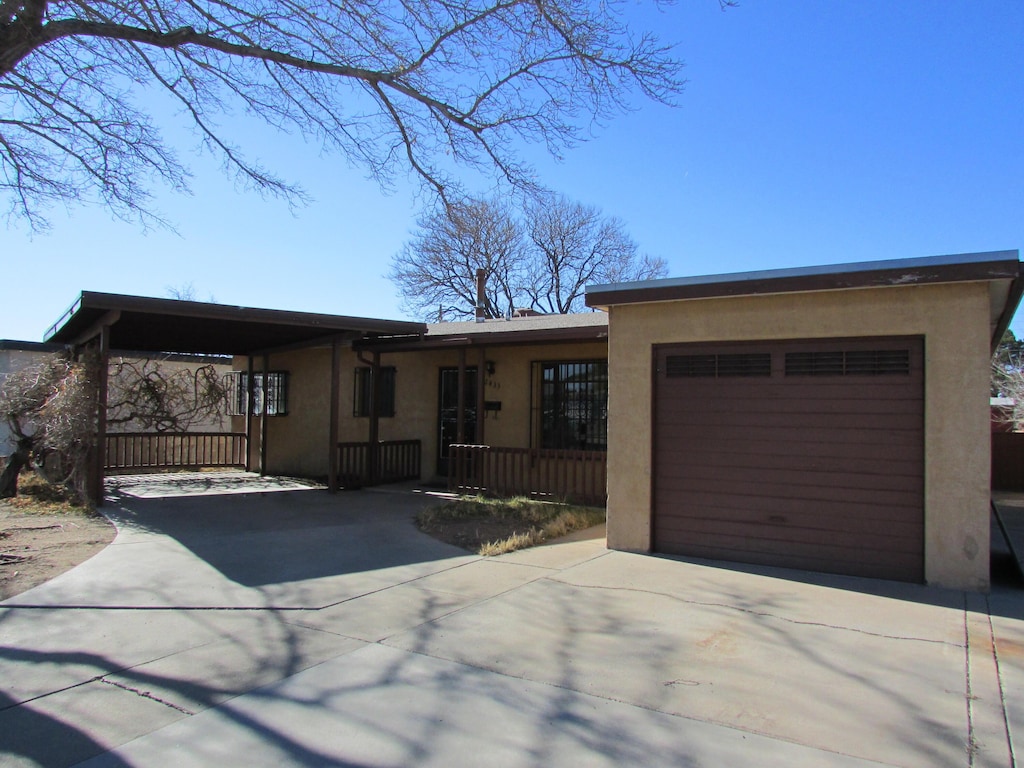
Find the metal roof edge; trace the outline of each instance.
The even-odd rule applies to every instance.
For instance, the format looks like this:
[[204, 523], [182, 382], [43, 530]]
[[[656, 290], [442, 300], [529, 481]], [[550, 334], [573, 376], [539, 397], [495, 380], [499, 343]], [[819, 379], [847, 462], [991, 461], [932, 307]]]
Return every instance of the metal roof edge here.
[[[652, 280], [586, 286], [586, 305], [597, 308], [610, 304], [721, 296], [825, 290], [934, 282], [1016, 278], [1020, 252], [1014, 249], [997, 251], [903, 259], [871, 261]], [[884, 282], [888, 276], [896, 279]]]

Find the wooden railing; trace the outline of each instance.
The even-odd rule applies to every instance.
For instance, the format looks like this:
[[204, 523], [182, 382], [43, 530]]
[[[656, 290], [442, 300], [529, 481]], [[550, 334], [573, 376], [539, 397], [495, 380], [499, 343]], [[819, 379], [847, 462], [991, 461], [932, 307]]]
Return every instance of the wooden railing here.
[[105, 457], [105, 470], [116, 472], [129, 472], [138, 470], [219, 467], [245, 467], [246, 437], [244, 433], [205, 432], [183, 433], [150, 433], [110, 433], [106, 434]]
[[396, 441], [382, 441], [377, 444], [376, 456], [370, 449], [370, 442], [344, 442], [338, 444], [339, 456], [339, 481], [342, 486], [349, 488], [408, 480], [418, 480], [421, 476], [421, 440], [400, 440]]
[[606, 452], [600, 451], [562, 450], [512, 448], [457, 444], [449, 446], [449, 491], [507, 497], [516, 496], [528, 496], [602, 506], [606, 504], [607, 470]]

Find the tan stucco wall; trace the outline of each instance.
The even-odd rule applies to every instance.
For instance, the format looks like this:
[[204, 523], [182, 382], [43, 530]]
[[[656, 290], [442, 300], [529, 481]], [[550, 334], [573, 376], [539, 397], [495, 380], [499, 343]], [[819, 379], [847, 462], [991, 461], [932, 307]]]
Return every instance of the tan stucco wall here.
[[608, 546], [617, 549], [648, 552], [651, 542], [652, 402], [652, 347], [656, 344], [696, 342], [880, 336], [924, 336], [925, 342], [925, 578], [928, 583], [959, 589], [986, 590], [989, 584], [989, 291], [985, 282], [697, 300], [615, 306], [610, 309], [609, 356], [610, 375], [608, 481]]
[[[289, 372], [288, 416], [267, 419], [267, 472], [326, 478], [328, 470], [331, 350], [312, 349], [271, 355], [270, 370]], [[495, 364], [495, 374], [486, 378], [485, 400], [501, 402], [501, 412], [488, 414], [484, 423], [484, 442], [495, 446], [528, 447], [530, 439], [531, 362], [540, 361], [606, 359], [607, 345], [599, 343], [541, 345], [530, 347], [493, 347], [486, 349], [485, 358]], [[379, 419], [380, 440], [421, 439], [422, 480], [434, 477], [438, 458], [438, 392], [440, 368], [458, 366], [458, 350], [382, 353], [379, 364], [396, 367], [396, 415]], [[339, 388], [339, 442], [362, 442], [368, 440], [369, 418], [353, 416], [355, 369], [364, 365], [350, 348], [341, 350]], [[259, 417], [253, 419], [252, 466], [259, 466]], [[478, 365], [478, 348], [466, 349], [466, 366]], [[234, 417], [233, 428], [244, 431], [245, 418]], [[475, 402], [476, 390], [466, 392], [467, 404]], [[245, 358], [237, 358], [234, 367], [245, 370]], [[261, 371], [262, 360], [255, 360], [255, 371]]]

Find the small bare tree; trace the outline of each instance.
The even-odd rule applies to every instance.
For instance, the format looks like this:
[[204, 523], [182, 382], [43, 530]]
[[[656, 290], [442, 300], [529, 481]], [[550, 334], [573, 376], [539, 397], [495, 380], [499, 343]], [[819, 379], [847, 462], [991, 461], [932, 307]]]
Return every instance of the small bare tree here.
[[[9, 374], [0, 383], [0, 409], [10, 429], [15, 446], [0, 474], [0, 499], [16, 495], [18, 475], [28, 465], [48, 482], [65, 486], [81, 499], [85, 498], [88, 457], [96, 434], [98, 360], [90, 353], [77, 362], [64, 353], [47, 356], [45, 360]], [[111, 362], [109, 370], [107, 424], [141, 430], [182, 431], [223, 414], [227, 395], [226, 385], [212, 364], [191, 368], [171, 369], [155, 360], [129, 360], [121, 358]]]
[[0, 0], [0, 185], [9, 213], [36, 228], [46, 227], [45, 210], [49, 205], [98, 200], [118, 216], [149, 222], [160, 221], [150, 206], [150, 182], [158, 179], [176, 189], [187, 189], [188, 170], [164, 141], [157, 121], [138, 104], [143, 88], [166, 96], [208, 149], [246, 186], [294, 200], [304, 199], [301, 190], [245, 156], [220, 124], [224, 115], [240, 110], [283, 132], [311, 140], [361, 166], [386, 186], [397, 175], [411, 173], [442, 197], [453, 182], [454, 168], [477, 167], [520, 186], [531, 180], [515, 149], [523, 141], [541, 142], [554, 154], [585, 138], [592, 123], [630, 108], [635, 94], [666, 103], [682, 91], [681, 65], [653, 34], [629, 30], [616, 1], [561, 0], [298, 0], [286, 3], [179, 0]]
[[66, 353], [47, 356], [44, 361], [7, 374], [0, 383], [0, 408], [14, 440], [14, 450], [0, 473], [0, 499], [16, 496], [19, 473], [27, 466], [31, 466], [49, 482], [66, 486], [80, 498], [84, 498], [88, 455], [95, 431], [96, 397], [95, 359], [90, 357], [76, 363]]
[[642, 255], [620, 220], [604, 216], [597, 208], [574, 203], [561, 196], [545, 195], [528, 204], [524, 213], [518, 215], [508, 203], [495, 200], [471, 200], [439, 209], [419, 219], [419, 230], [393, 259], [390, 274], [406, 309], [414, 317], [451, 319], [474, 316], [476, 301], [475, 270], [484, 268], [487, 284], [484, 315], [489, 318], [503, 317], [516, 308], [527, 308], [546, 313], [567, 313], [583, 311], [585, 287], [589, 284], [663, 277], [667, 270], [665, 260]]

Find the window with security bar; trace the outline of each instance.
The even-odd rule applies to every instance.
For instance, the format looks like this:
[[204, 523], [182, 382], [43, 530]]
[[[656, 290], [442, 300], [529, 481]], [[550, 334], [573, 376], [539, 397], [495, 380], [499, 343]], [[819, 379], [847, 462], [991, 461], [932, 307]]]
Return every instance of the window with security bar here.
[[[257, 416], [263, 415], [265, 402], [267, 416], [287, 416], [288, 373], [283, 371], [265, 373], [254, 373], [253, 414]], [[248, 409], [249, 398], [248, 373], [243, 371], [227, 373], [228, 405], [229, 416], [245, 416]]]
[[579, 361], [535, 362], [533, 368], [534, 445], [545, 449], [607, 450], [608, 365], [606, 360]]

